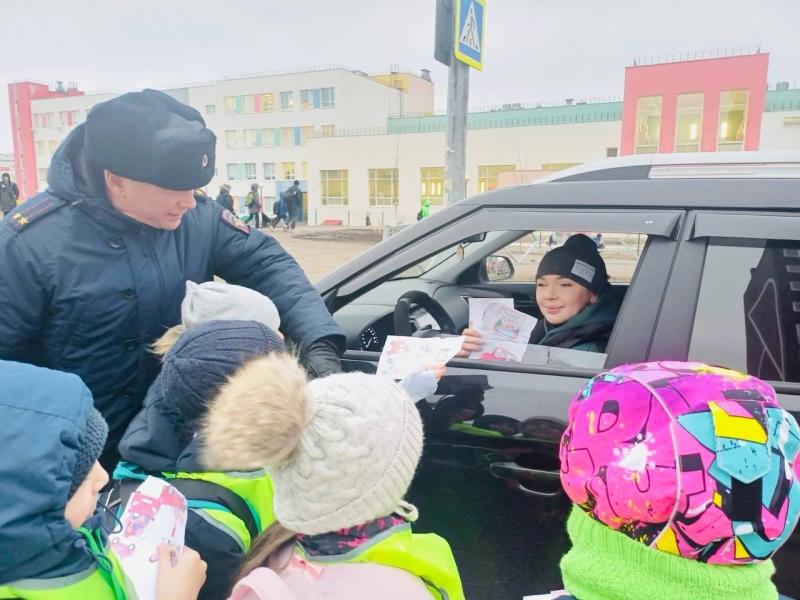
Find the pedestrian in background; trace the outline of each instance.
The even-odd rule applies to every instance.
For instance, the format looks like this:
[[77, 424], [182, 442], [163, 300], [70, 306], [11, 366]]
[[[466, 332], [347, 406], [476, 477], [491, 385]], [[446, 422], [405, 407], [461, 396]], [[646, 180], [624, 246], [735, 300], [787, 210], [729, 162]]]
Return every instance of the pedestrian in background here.
[[235, 214], [234, 206], [234, 202], [233, 198], [230, 193], [231, 188], [229, 184], [224, 184], [220, 187], [220, 191], [216, 198], [216, 202], [226, 209], [230, 211]]
[[296, 225], [297, 214], [302, 205], [302, 193], [298, 180], [294, 180], [293, 185], [286, 190], [285, 194], [288, 216], [288, 225], [289, 229], [294, 230]]
[[5, 216], [16, 207], [19, 194], [18, 186], [11, 180], [9, 173], [3, 173], [0, 182], [0, 211]]
[[259, 194], [257, 183], [252, 183], [251, 188], [246, 197], [245, 204], [248, 211], [248, 217], [246, 221], [248, 224], [252, 224], [253, 219], [255, 219], [255, 224], [254, 226], [257, 230], [260, 226], [261, 206], [261, 200]]

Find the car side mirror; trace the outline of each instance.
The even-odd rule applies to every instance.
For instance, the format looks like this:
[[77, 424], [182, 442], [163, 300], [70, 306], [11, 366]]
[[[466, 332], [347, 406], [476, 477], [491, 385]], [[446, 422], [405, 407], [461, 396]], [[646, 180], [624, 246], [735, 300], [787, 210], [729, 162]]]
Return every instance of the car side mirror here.
[[509, 257], [497, 255], [491, 255], [482, 260], [480, 271], [482, 280], [490, 282], [505, 281], [513, 278], [515, 272], [514, 267]]

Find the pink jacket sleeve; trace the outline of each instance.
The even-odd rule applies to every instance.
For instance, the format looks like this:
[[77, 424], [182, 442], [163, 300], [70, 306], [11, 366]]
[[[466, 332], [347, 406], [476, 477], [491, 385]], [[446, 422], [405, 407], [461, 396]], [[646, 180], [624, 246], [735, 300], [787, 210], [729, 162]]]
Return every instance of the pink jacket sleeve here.
[[236, 584], [228, 600], [299, 600], [278, 574], [270, 569], [263, 567], [254, 570]]

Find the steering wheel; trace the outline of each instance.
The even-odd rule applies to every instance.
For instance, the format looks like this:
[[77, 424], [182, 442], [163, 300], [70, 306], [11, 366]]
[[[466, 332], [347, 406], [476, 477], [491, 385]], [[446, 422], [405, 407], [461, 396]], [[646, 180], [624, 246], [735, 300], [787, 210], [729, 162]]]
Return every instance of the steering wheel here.
[[[441, 333], [454, 334], [456, 330], [453, 320], [439, 302], [423, 291], [409, 291], [400, 296], [396, 304], [394, 312], [394, 331], [397, 336], [432, 337]], [[412, 303], [425, 309], [437, 322], [441, 330], [429, 329], [412, 332], [411, 309]]]

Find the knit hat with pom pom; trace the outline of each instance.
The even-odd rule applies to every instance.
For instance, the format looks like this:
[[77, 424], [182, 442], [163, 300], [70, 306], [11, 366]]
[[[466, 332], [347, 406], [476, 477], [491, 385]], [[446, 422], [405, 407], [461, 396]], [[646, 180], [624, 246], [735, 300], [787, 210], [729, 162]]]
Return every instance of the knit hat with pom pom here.
[[414, 520], [417, 510], [403, 501], [421, 456], [423, 436], [419, 413], [404, 390], [389, 378], [359, 373], [337, 374], [308, 382], [301, 366], [291, 356], [275, 354], [252, 361], [239, 370], [220, 391], [209, 407], [202, 432], [206, 467], [213, 470], [243, 470], [265, 467], [275, 483], [274, 510], [279, 523], [298, 533], [314, 535], [351, 527], [397, 512]]

